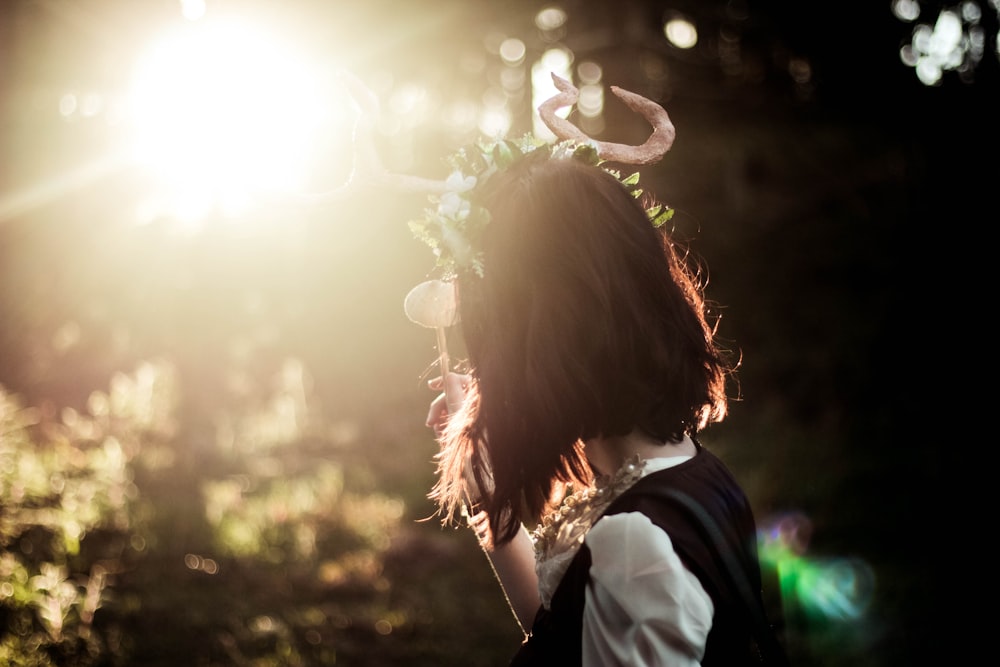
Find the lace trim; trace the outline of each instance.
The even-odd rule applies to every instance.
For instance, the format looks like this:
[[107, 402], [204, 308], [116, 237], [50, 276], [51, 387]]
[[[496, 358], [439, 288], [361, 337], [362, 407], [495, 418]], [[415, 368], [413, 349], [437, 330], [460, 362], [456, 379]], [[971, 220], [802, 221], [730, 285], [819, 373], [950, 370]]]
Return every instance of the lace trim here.
[[558, 508], [546, 516], [541, 524], [531, 533], [536, 559], [536, 571], [539, 581], [539, 590], [543, 605], [548, 608], [554, 591], [593, 523], [613, 501], [643, 476], [647, 461], [636, 455], [626, 460], [614, 475], [598, 477], [593, 485], [575, 492], [565, 497]]

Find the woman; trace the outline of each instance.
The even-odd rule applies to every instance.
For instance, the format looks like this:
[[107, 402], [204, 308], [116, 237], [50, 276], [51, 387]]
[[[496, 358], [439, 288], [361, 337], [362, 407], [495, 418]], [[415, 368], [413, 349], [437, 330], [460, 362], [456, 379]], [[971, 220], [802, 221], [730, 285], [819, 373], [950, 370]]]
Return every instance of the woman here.
[[431, 493], [446, 522], [468, 515], [526, 637], [510, 664], [518, 666], [712, 665], [788, 664], [763, 611], [754, 519], [747, 497], [725, 465], [696, 440], [702, 429], [725, 418], [727, 410], [726, 381], [734, 369], [727, 351], [718, 346], [696, 268], [663, 227], [671, 209], [640, 203], [636, 177], [621, 178], [604, 163], [649, 164], [660, 159], [673, 143], [674, 128], [663, 108], [650, 100], [613, 86], [612, 92], [651, 123], [654, 131], [640, 147], [593, 141], [555, 112], [576, 102], [579, 92], [566, 80], [552, 76], [559, 93], [539, 107], [540, 116], [561, 142], [549, 145], [527, 137], [520, 144], [504, 141], [459, 152], [452, 161], [455, 170], [424, 219], [410, 223], [415, 233], [430, 244], [447, 276], [455, 280], [458, 312], [469, 361], [468, 374], [445, 372], [429, 386], [440, 394], [432, 403], [426, 420], [439, 439], [438, 480]]
[[[762, 612], [754, 519], [747, 498], [725, 466], [696, 440], [700, 430], [726, 416], [725, 382], [733, 368], [715, 340], [697, 274], [669, 235], [653, 226], [645, 208], [614, 175], [601, 168], [537, 150], [479, 186], [474, 202], [490, 213], [481, 237], [483, 271], [458, 271], [459, 314], [469, 360], [469, 374], [450, 373], [429, 383], [433, 390], [448, 389], [432, 402], [427, 421], [440, 438], [439, 479], [431, 494], [448, 520], [472, 506], [473, 524], [527, 637], [512, 665], [742, 665], [783, 659], [765, 620], [753, 625]], [[551, 502], [567, 487], [575, 492], [560, 510]], [[530, 535], [525, 526], [547, 521]], [[739, 562], [732, 573], [726, 559]]]

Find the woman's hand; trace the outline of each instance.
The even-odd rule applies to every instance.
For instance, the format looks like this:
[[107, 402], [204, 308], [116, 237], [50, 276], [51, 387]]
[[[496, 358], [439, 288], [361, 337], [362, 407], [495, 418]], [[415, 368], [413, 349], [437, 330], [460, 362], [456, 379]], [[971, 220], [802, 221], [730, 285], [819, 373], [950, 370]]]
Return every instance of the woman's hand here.
[[434, 430], [436, 437], [440, 437], [448, 421], [449, 416], [457, 411], [462, 405], [471, 378], [468, 374], [452, 373], [448, 372], [444, 378], [438, 377], [428, 380], [428, 386], [431, 390], [442, 392], [431, 402], [426, 421], [426, 425]]

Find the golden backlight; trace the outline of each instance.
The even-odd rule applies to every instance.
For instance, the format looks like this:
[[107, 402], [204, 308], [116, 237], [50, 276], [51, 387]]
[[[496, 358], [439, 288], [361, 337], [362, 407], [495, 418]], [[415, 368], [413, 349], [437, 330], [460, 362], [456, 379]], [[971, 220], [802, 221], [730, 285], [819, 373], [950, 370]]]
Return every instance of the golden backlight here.
[[260, 193], [300, 189], [304, 184], [321, 122], [329, 121], [330, 111], [308, 61], [277, 37], [256, 26], [232, 21], [190, 23], [158, 40], [137, 62], [130, 94], [130, 116], [134, 131], [132, 148], [137, 162], [150, 170], [161, 190], [155, 203], [148, 204], [162, 214], [193, 221], [210, 214], [237, 215], [252, 205]]

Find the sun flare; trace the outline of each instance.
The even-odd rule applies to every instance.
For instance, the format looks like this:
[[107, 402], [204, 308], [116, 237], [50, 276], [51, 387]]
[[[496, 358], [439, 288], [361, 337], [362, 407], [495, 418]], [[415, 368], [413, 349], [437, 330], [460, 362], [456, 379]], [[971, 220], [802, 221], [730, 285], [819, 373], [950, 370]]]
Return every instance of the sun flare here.
[[318, 126], [329, 112], [317, 79], [307, 61], [276, 37], [246, 24], [234, 23], [192, 24], [159, 40], [136, 63], [130, 98], [134, 134], [132, 147], [137, 162], [150, 170], [160, 187], [172, 194], [174, 211], [197, 215], [198, 211], [239, 209], [261, 192], [297, 189], [307, 176]]

